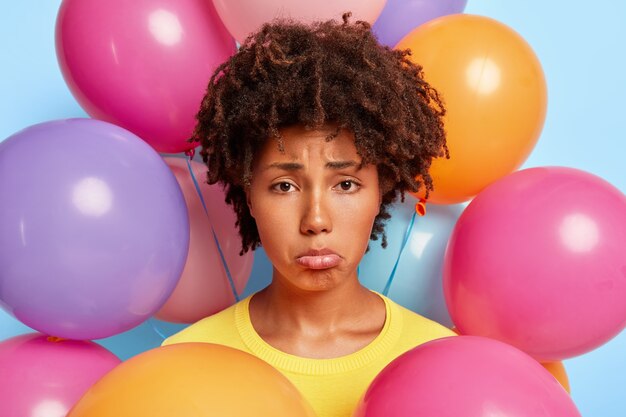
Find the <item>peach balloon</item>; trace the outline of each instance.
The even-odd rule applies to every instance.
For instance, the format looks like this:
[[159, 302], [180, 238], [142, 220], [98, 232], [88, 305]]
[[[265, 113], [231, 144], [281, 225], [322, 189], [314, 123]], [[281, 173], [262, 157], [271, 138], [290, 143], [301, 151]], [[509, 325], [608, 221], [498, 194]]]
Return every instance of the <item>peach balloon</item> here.
[[69, 413], [68, 417], [148, 416], [153, 417], [256, 417], [260, 416], [283, 417], [314, 417], [313, 411], [290, 381], [278, 371], [263, 361], [247, 353], [221, 345], [202, 343], [184, 343], [157, 348], [140, 354], [124, 362], [93, 385]]
[[350, 11], [354, 21], [363, 20], [373, 24], [381, 13], [387, 0], [372, 0], [366, 1], [358, 0], [326, 1], [294, 0], [212, 0], [218, 14], [228, 30], [237, 41], [242, 43], [250, 33], [257, 31], [263, 24], [277, 18], [289, 18], [307, 23], [315, 21], [334, 19], [341, 19], [342, 13]]
[[190, 223], [190, 241], [188, 257], [181, 277], [173, 293], [156, 315], [161, 320], [182, 323], [191, 323], [218, 312], [235, 303], [236, 299], [212, 231], [214, 229], [227, 267], [231, 275], [237, 294], [241, 294], [246, 286], [253, 264], [253, 252], [248, 252], [242, 256], [238, 255], [241, 249], [241, 239], [235, 225], [236, 217], [232, 207], [224, 202], [225, 194], [219, 185], [210, 185], [206, 183], [206, 166], [194, 161], [189, 162], [202, 194], [209, 216], [205, 212], [191, 176], [186, 159], [174, 157], [164, 157], [165, 161], [174, 174], [182, 190], [187, 206]]
[[451, 159], [434, 159], [430, 172], [433, 177], [435, 190], [429, 195], [429, 202], [443, 204], [459, 203], [470, 199], [491, 183], [520, 167], [535, 146], [543, 126], [546, 112], [547, 90], [542, 68], [534, 52], [522, 37], [506, 25], [487, 17], [460, 14], [441, 17], [418, 27], [399, 42], [395, 49], [412, 49], [411, 61], [423, 66], [425, 78], [443, 97], [447, 111], [444, 121]]

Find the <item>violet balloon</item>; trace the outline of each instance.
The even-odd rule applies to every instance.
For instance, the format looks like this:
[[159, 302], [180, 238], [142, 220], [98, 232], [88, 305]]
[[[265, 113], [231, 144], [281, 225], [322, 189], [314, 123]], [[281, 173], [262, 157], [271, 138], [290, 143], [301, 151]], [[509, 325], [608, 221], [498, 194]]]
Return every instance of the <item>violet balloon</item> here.
[[194, 147], [186, 140], [191, 136], [195, 122], [195, 117], [212, 72], [236, 50], [235, 42], [221, 22], [210, 0], [63, 0], [57, 17], [56, 40], [57, 57], [64, 77], [74, 96], [90, 116], [114, 123], [135, 133], [160, 152], [177, 153]]
[[471, 336], [459, 336], [435, 340], [416, 347], [392, 361], [373, 381], [356, 409], [354, 417], [460, 417], [520, 417], [524, 416], [541, 417], [580, 417], [578, 410], [567, 393], [550, 373], [531, 357], [509, 345], [486, 338]]
[[543, 167], [523, 170], [512, 174], [487, 187], [469, 205], [459, 219], [450, 239], [444, 262], [444, 292], [451, 316], [460, 333], [492, 337], [516, 346], [541, 361], [556, 361], [582, 354], [598, 347], [618, 334], [626, 324], [626, 196], [611, 184], [596, 176], [577, 169], [558, 167]]
[[109, 123], [88, 119], [69, 119], [38, 124], [16, 133], [0, 144], [0, 300], [0, 304], [23, 323], [43, 333], [70, 339], [97, 339], [117, 334], [138, 325], [161, 307], [173, 290], [181, 274], [188, 251], [189, 225], [185, 202], [175, 178], [158, 153], [132, 133]]
[[388, 46], [393, 47], [406, 35], [415, 28], [428, 21], [444, 15], [454, 14], [463, 12], [468, 0], [388, 0], [381, 14], [373, 26], [373, 30], [380, 43]]
[[4, 417], [35, 416], [64, 416], [92, 385], [121, 362], [116, 356], [94, 342], [86, 341], [59, 340], [39, 334], [26, 334], [0, 342], [0, 411], [0, 415]]

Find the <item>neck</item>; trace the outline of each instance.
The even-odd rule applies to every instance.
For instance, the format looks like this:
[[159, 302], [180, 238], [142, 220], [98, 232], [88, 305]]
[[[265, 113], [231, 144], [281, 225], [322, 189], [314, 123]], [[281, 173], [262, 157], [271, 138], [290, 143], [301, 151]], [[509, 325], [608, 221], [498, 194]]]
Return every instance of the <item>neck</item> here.
[[363, 318], [368, 316], [373, 309], [375, 304], [380, 303], [379, 297], [360, 284], [355, 271], [353, 276], [345, 280], [342, 284], [326, 290], [308, 291], [284, 284], [277, 276], [274, 270], [274, 279], [268, 287], [254, 296], [255, 307], [260, 314], [268, 319], [266, 323], [270, 323], [272, 328], [286, 332], [317, 334], [333, 333], [362, 323]]

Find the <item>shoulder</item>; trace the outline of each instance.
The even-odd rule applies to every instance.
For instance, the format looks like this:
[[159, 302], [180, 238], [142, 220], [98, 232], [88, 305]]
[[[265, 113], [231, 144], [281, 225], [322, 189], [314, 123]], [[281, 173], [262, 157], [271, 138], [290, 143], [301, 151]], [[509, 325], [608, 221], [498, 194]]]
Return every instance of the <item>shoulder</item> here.
[[215, 343], [229, 345], [236, 344], [239, 339], [236, 323], [236, 312], [247, 299], [245, 299], [222, 311], [208, 317], [202, 319], [197, 322], [192, 324], [181, 331], [165, 339], [161, 346], [173, 344], [194, 342]]

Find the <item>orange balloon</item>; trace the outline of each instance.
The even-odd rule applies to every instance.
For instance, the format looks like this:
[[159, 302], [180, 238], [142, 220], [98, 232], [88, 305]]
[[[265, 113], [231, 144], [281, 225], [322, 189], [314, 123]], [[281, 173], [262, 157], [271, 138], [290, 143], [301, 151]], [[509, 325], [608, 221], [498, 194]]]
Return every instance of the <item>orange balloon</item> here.
[[568, 393], [571, 393], [568, 377], [564, 366], [562, 362], [558, 361], [554, 362], [550, 362], [542, 363], [543, 366], [552, 374]]
[[313, 411], [293, 385], [278, 371], [265, 362], [247, 353], [221, 345], [202, 343], [184, 343], [157, 348], [143, 353], [128, 360], [115, 368], [96, 383], [88, 391], [70, 411], [67, 417], [109, 417], [113, 416], [158, 417], [184, 416], [189, 417], [256, 417], [261, 416], [284, 417], [314, 417]]
[[[469, 200], [489, 184], [519, 168], [535, 146], [545, 120], [547, 96], [544, 74], [536, 55], [524, 39], [509, 27], [492, 19], [476, 15], [459, 14], [441, 17], [418, 27], [401, 40], [396, 49], [412, 49], [411, 61], [423, 66], [425, 79], [440, 92], [447, 110], [444, 122], [450, 154], [450, 160], [442, 158], [434, 160], [430, 171], [434, 181], [434, 190], [429, 197], [429, 203], [454, 204]], [[425, 197], [422, 191], [417, 197]]]

